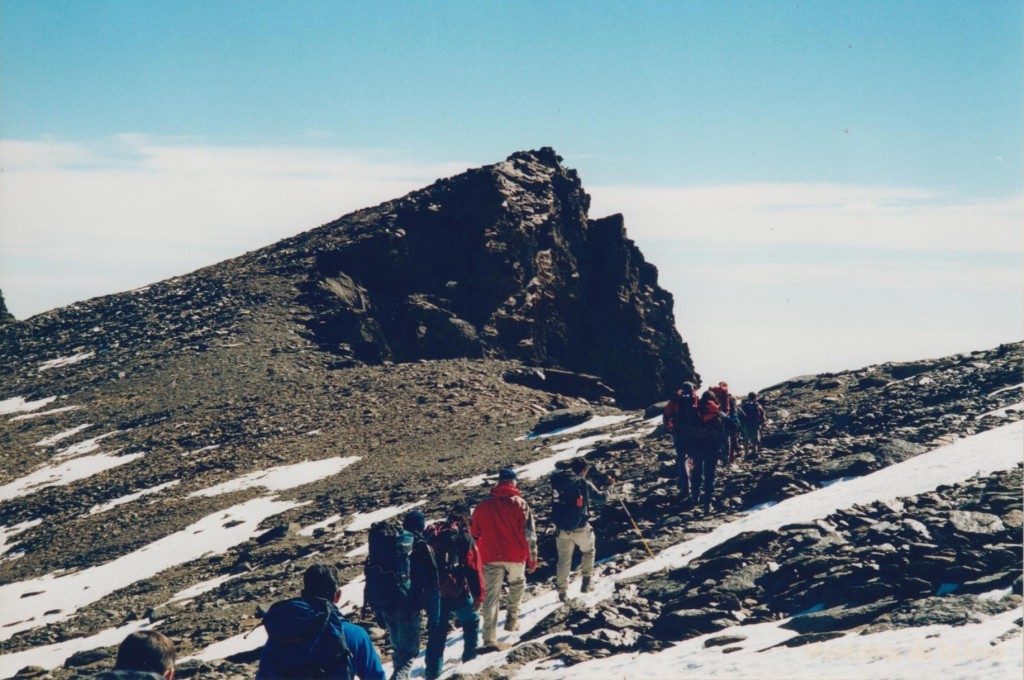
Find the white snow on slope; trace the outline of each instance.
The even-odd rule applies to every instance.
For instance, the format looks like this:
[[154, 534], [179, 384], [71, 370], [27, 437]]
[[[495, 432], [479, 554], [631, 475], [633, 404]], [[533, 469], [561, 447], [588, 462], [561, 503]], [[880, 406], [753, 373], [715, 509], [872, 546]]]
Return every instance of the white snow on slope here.
[[27, 401], [22, 397], [14, 397], [3, 400], [0, 400], [0, 415], [23, 412], [33, 411], [55, 401], [57, 396], [40, 399], [35, 401]]
[[92, 476], [112, 468], [127, 464], [146, 455], [142, 452], [119, 456], [115, 453], [76, 458], [56, 465], [40, 468], [25, 476], [0, 487], [0, 502], [27, 495], [48, 487], [66, 485]]
[[745, 531], [773, 530], [790, 523], [811, 522], [843, 508], [927, 492], [941, 485], [962, 482], [976, 475], [1011, 469], [1024, 459], [1024, 421], [1002, 426], [927, 452], [870, 474], [784, 500], [775, 505], [720, 526], [708, 533], [663, 551], [654, 558], [616, 575], [617, 580], [663, 569], [683, 566], [709, 549]]
[[36, 413], [32, 413], [16, 416], [9, 419], [9, 422], [19, 421], [33, 419], [41, 417], [80, 409], [83, 407], [76, 405], [72, 405], [48, 410]]
[[93, 515], [100, 514], [116, 507], [129, 503], [142, 497], [160, 492], [168, 488], [178, 485], [181, 480], [172, 480], [172, 481], [142, 490], [102, 504], [95, 505], [88, 511], [87, 515]]
[[244, 574], [238, 573], [219, 576], [186, 588], [174, 594], [164, 605], [187, 600], [191, 600], [198, 596], [215, 589], [221, 585]]
[[129, 634], [142, 630], [152, 628], [151, 622], [147, 619], [133, 622], [120, 627], [108, 629], [91, 636], [76, 638], [57, 643], [0, 656], [0, 678], [9, 678], [26, 666], [37, 666], [48, 670], [59, 667], [69, 658], [78, 652], [119, 645]]
[[1004, 392], [1020, 389], [1024, 389], [1024, 383], [1020, 383], [1020, 384], [1004, 387], [994, 391], [989, 394], [989, 398], [993, 397]]
[[8, 543], [9, 539], [20, 534], [29, 529], [39, 525], [44, 521], [40, 518], [39, 518], [8, 526], [0, 526], [0, 555], [7, 553], [17, 542]]
[[53, 460], [62, 460], [90, 453], [99, 449], [99, 443], [109, 437], [120, 433], [120, 431], [115, 430], [71, 445], [65, 448], [60, 450], [53, 456]]
[[557, 429], [535, 435], [529, 434], [516, 438], [517, 441], [538, 439], [542, 439], [600, 428], [624, 422], [635, 418], [635, 416], [628, 414], [623, 415], [616, 415], [594, 416], [583, 422], [576, 425]]
[[1015, 412], [1024, 411], [1024, 401], [1023, 401], [989, 411], [980, 415], [978, 419], [993, 416], [998, 416], [1005, 417], [1010, 415], [1010, 413]]
[[[566, 667], [550, 661], [530, 664], [513, 676], [518, 680], [616, 678], [630, 679], [669, 678], [727, 678], [731, 680], [775, 678], [818, 680], [822, 678], [855, 678], [859, 680], [938, 678], [953, 680], [974, 680], [978, 678], [1020, 678], [1024, 665], [1019, 627], [1013, 621], [1021, 615], [1018, 609], [988, 618], [982, 623], [956, 627], [940, 625], [895, 630], [866, 635], [849, 634], [837, 639], [792, 648], [782, 647], [767, 649], [797, 634], [779, 627], [777, 622], [738, 626], [681, 642], [663, 651], [649, 654], [623, 654]], [[746, 640], [729, 646], [742, 648], [725, 655], [720, 647], [704, 647], [709, 638], [731, 634], [746, 636]], [[1012, 629], [1017, 635], [995, 645], [989, 643]]]
[[39, 578], [0, 586], [0, 641], [7, 639], [15, 633], [67, 619], [79, 609], [137, 581], [150, 577], [168, 568], [211, 554], [219, 554], [260, 534], [259, 524], [266, 519], [303, 504], [292, 501], [280, 501], [273, 497], [260, 497], [209, 515], [180, 531], [158, 540], [136, 551], [107, 563], [65, 575], [49, 574]]
[[253, 472], [209, 488], [192, 492], [189, 497], [203, 496], [210, 497], [232, 492], [258, 487], [273, 491], [283, 490], [310, 483], [335, 475], [345, 468], [360, 460], [356, 455], [349, 457], [335, 457], [283, 466], [279, 466]]
[[419, 506], [425, 504], [426, 500], [422, 500], [398, 506], [391, 506], [367, 513], [357, 513], [352, 515], [352, 519], [343, 531], [352, 532], [356, 532], [369, 529], [374, 523], [385, 520], [398, 515], [406, 513]]
[[66, 357], [62, 357], [44, 362], [38, 366], [38, 371], [40, 372], [54, 368], [66, 366], [75, 364], [90, 358], [94, 356], [94, 352], [88, 352], [80, 353]]
[[48, 447], [62, 440], [72, 436], [88, 428], [94, 426], [90, 423], [86, 423], [78, 426], [55, 434], [45, 438], [35, 443], [34, 446], [39, 447]]

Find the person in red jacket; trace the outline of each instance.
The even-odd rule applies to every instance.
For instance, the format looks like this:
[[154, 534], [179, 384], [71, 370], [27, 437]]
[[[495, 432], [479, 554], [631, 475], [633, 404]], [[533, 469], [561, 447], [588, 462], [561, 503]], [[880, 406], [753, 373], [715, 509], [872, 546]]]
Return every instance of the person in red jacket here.
[[437, 562], [441, 608], [439, 620], [429, 629], [426, 653], [425, 676], [427, 680], [435, 680], [442, 674], [444, 650], [446, 646], [450, 619], [453, 615], [463, 630], [463, 663], [476, 658], [479, 633], [479, 613], [484, 597], [484, 584], [483, 567], [479, 551], [470, 533], [469, 507], [458, 503], [449, 512], [446, 520], [432, 525], [425, 530], [424, 535], [433, 549]]
[[477, 543], [484, 567], [485, 591], [483, 606], [483, 649], [502, 649], [497, 640], [497, 620], [503, 583], [507, 574], [509, 585], [505, 631], [515, 631], [519, 629], [518, 619], [520, 602], [525, 589], [526, 573], [532, 573], [537, 567], [537, 545], [534, 519], [528, 504], [518, 489], [514, 470], [506, 468], [499, 471], [498, 483], [490, 492], [490, 496], [478, 505], [472, 514], [471, 533]]

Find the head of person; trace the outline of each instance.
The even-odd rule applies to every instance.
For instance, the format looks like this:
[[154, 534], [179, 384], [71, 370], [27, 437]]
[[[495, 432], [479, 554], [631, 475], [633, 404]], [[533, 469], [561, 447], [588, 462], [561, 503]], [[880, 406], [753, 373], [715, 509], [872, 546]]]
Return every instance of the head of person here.
[[340, 600], [341, 593], [340, 584], [340, 574], [335, 566], [324, 564], [313, 564], [305, 571], [303, 577], [303, 586], [301, 594], [303, 598], [320, 598], [336, 603]]
[[720, 381], [718, 385], [719, 388], [723, 393], [728, 394], [729, 392], [729, 388], [728, 384], [724, 381]]
[[456, 522], [465, 527], [470, 526], [470, 511], [468, 506], [463, 503], [457, 503], [450, 508], [446, 519], [450, 522]]
[[581, 457], [576, 457], [570, 463], [570, 469], [575, 473], [581, 476], [585, 476], [589, 468], [587, 461]]
[[512, 468], [502, 468], [498, 474], [498, 482], [501, 484], [508, 484], [517, 485], [517, 474]]
[[712, 402], [718, 405], [719, 403], [718, 398], [712, 390], [713, 389], [709, 389], [704, 392], [700, 398], [701, 405], [705, 405]]
[[755, 392], [752, 392], [748, 393], [747, 398], [750, 401], [754, 401], [758, 398]]
[[692, 396], [695, 392], [695, 387], [693, 383], [689, 382], [684, 382], [681, 386], [679, 392], [684, 396]]
[[134, 632], [126, 637], [119, 647], [114, 670], [137, 671], [154, 673], [161, 676], [167, 680], [172, 680], [174, 675], [175, 649], [173, 642], [166, 636], [156, 631], [148, 630]]
[[426, 525], [425, 517], [421, 511], [414, 510], [406, 514], [403, 520], [403, 528], [407, 531], [417, 534], [421, 534], [424, 530]]

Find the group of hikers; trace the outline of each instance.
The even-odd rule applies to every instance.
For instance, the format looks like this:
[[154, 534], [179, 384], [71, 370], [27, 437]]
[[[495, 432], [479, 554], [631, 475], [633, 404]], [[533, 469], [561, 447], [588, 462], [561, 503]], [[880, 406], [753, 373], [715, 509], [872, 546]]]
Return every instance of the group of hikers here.
[[[496, 638], [502, 589], [508, 582], [504, 631], [519, 631], [520, 606], [528, 575], [538, 567], [537, 534], [532, 510], [519, 489], [516, 471], [503, 467], [487, 497], [472, 511], [461, 502], [450, 508], [445, 519], [427, 526], [425, 515], [414, 509], [399, 523], [389, 520], [371, 526], [365, 570], [364, 618], [369, 608], [386, 631], [392, 648], [393, 680], [407, 680], [421, 649], [421, 628], [426, 620], [425, 679], [434, 680], [441, 675], [450, 623], [453, 616], [463, 633], [462, 662], [470, 661], [482, 652], [503, 650], [506, 646]], [[346, 621], [336, 606], [342, 598], [342, 583], [336, 566], [315, 563], [305, 571], [300, 597], [274, 603], [262, 617], [268, 638], [261, 654], [256, 680], [285, 678], [386, 679], [379, 654], [364, 628]], [[737, 461], [742, 436], [743, 456], [757, 454], [766, 413], [753, 392], [739, 406], [723, 381], [698, 397], [694, 386], [687, 382], [668, 400], [663, 413], [664, 426], [672, 435], [678, 463], [678, 484], [684, 507], [711, 506], [718, 461]], [[558, 558], [555, 582], [560, 602], [568, 602], [571, 565], [576, 549], [582, 553], [580, 593], [591, 592], [596, 539], [590, 523], [591, 509], [607, 501], [603, 489], [616, 480], [591, 468], [580, 456], [552, 475], [551, 515]], [[96, 680], [173, 680], [175, 650], [170, 640], [154, 630], [132, 633], [121, 645], [114, 670], [99, 675]]]
[[663, 412], [663, 425], [672, 435], [676, 455], [679, 493], [684, 510], [701, 506], [706, 514], [713, 504], [716, 473], [719, 462], [735, 465], [743, 458], [759, 454], [761, 442], [761, 430], [766, 421], [766, 413], [755, 392], [750, 392], [742, 403], [738, 404], [736, 398], [730, 394], [728, 384], [723, 381], [711, 387], [698, 397], [693, 383], [686, 382], [668, 401]]

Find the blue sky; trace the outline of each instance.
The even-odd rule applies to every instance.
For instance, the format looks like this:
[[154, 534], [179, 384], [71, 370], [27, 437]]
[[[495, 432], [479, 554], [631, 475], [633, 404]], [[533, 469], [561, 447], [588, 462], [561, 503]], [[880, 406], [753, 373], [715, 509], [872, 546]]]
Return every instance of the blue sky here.
[[[94, 295], [124, 290], [243, 252], [470, 167], [500, 160], [515, 150], [554, 145], [594, 195], [594, 216], [623, 211], [628, 228], [676, 295], [680, 329], [704, 372], [735, 373], [753, 387], [794, 374], [973, 349], [1024, 336], [1024, 246], [1019, 235], [1024, 177], [1024, 11], [1020, 2], [188, 2], [0, 0], [0, 287], [18, 318]], [[755, 325], [771, 359], [749, 359], [749, 325]], [[720, 284], [693, 296], [690, 273], [718, 276]], [[751, 285], [763, 289], [756, 304], [747, 302]], [[862, 342], [844, 343], [861, 328]]]

